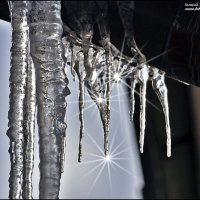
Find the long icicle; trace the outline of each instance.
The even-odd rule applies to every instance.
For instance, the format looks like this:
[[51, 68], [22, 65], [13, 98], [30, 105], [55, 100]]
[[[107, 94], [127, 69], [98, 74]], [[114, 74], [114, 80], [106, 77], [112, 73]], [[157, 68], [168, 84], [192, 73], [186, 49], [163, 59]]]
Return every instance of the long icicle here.
[[[34, 163], [34, 142], [35, 124], [35, 120], [36, 100], [36, 87], [35, 70], [32, 59], [30, 55], [30, 41], [29, 39], [28, 45], [27, 58], [28, 60], [26, 86], [26, 92], [24, 106], [25, 109], [24, 114], [24, 164], [23, 181], [23, 185], [22, 198], [25, 199], [32, 199], [32, 188], [33, 190], [32, 183], [32, 178]], [[29, 2], [27, 2], [27, 6], [29, 6]], [[28, 17], [28, 25], [29, 23], [29, 15]]]
[[139, 76], [140, 82], [140, 110], [141, 108], [140, 115], [140, 142], [139, 140], [140, 146], [140, 152], [143, 153], [144, 140], [145, 132], [145, 124], [146, 118], [145, 120], [146, 110], [146, 91], [148, 76], [147, 68], [145, 64], [146, 60], [145, 56], [141, 53], [140, 49], [138, 48], [134, 38], [134, 33], [133, 20], [134, 10], [135, 6], [134, 1], [118, 1], [118, 8], [120, 17], [122, 21], [125, 32], [126, 42], [131, 51], [138, 63], [139, 67], [142, 66], [142, 69], [140, 69], [140, 78]]
[[30, 51], [28, 51], [28, 60], [27, 77], [27, 81], [25, 101], [24, 108], [25, 106], [24, 121], [24, 162], [23, 181], [23, 185], [22, 198], [25, 199], [32, 199], [32, 178], [34, 162], [34, 143], [35, 123], [35, 119], [36, 99], [35, 94], [36, 90], [35, 86], [36, 82], [35, 77], [35, 71], [32, 59], [29, 55]]
[[10, 82], [10, 109], [8, 114], [9, 124], [9, 128], [7, 134], [10, 139], [10, 149], [9, 149], [11, 164], [11, 168], [9, 182], [10, 191], [9, 192], [9, 199], [21, 199], [22, 185], [23, 161], [23, 147], [24, 143], [23, 128], [24, 112], [24, 108], [23, 110], [25, 95], [26, 81], [27, 73], [26, 75], [27, 63], [27, 57], [28, 35], [27, 12], [28, 12], [27, 5], [27, 1], [9, 1], [10, 11], [11, 15], [12, 35], [11, 59]]
[[61, 8], [60, 1], [32, 1], [31, 17], [32, 17], [30, 25], [31, 54], [35, 66], [37, 83], [36, 88], [38, 112], [39, 139], [40, 155], [40, 180], [39, 189], [40, 191], [39, 198], [44, 199], [59, 199], [60, 181], [63, 165], [64, 143], [66, 126], [65, 120], [66, 106], [65, 97], [70, 93], [67, 87], [68, 81], [64, 69], [64, 60], [63, 45], [61, 40], [62, 32], [63, 32], [60, 11]]
[[147, 88], [148, 74], [148, 69], [146, 65], [143, 65], [141, 69], [140, 70], [139, 75], [139, 79], [141, 83], [140, 88], [140, 139], [139, 144], [140, 142], [140, 152], [142, 153], [144, 152], [143, 147], [144, 149], [144, 142], [145, 132], [146, 116], [146, 92]]
[[80, 114], [79, 112], [79, 119], [81, 124], [80, 127], [80, 132], [79, 147], [78, 162], [81, 162], [82, 156], [82, 141], [84, 133], [84, 92], [85, 94], [84, 89], [85, 91], [84, 86], [85, 88], [84, 84], [84, 80], [81, 79], [79, 82], [79, 108], [80, 112], [79, 110]]
[[102, 112], [100, 109], [101, 115], [102, 121], [104, 129], [104, 152], [105, 156], [108, 156], [109, 152], [109, 135], [110, 115], [110, 109], [111, 89], [111, 63], [110, 65], [111, 50], [109, 45], [110, 39], [110, 35], [108, 23], [108, 3], [104, 1], [101, 1], [97, 2], [99, 8], [98, 25], [99, 31], [101, 38], [101, 43], [105, 51], [106, 61], [106, 92], [105, 96], [106, 104], [106, 112], [102, 110]]
[[[89, 78], [92, 71], [91, 71], [92, 69], [89, 57], [89, 49], [91, 42], [93, 34], [93, 27], [92, 23], [88, 20], [88, 16], [83, 12], [83, 19], [84, 19], [81, 25], [82, 25], [81, 35], [82, 37], [82, 47], [84, 58], [83, 63], [84, 61], [84, 69], [79, 69], [81, 70], [85, 70], [86, 74], [86, 76], [83, 76], [84, 71], [80, 72], [79, 83], [80, 94], [79, 95], [79, 117], [81, 125], [80, 126], [80, 134], [79, 145], [78, 162], [81, 162], [82, 152], [82, 143], [84, 127], [84, 120], [83, 116], [84, 102], [84, 82], [87, 82]], [[82, 60], [81, 61], [82, 63]]]
[[105, 123], [104, 140], [104, 150], [105, 156], [108, 156], [109, 152], [109, 146], [108, 142], [109, 138], [108, 139], [109, 132], [110, 116], [110, 107], [111, 91], [111, 74], [110, 57], [109, 52], [106, 52], [106, 63], [107, 67], [106, 80], [106, 119]]
[[82, 156], [82, 142], [84, 134], [84, 112], [85, 96], [85, 86], [84, 81], [85, 77], [84, 68], [84, 62], [83, 58], [82, 53], [80, 53], [81, 55], [80, 54], [79, 67], [79, 112], [80, 128], [80, 132], [79, 145], [78, 162], [81, 162]]
[[136, 85], [138, 82], [138, 80], [137, 79], [133, 79], [132, 81], [131, 79], [131, 95], [130, 102], [131, 106], [130, 115], [130, 120], [133, 121], [135, 106], [135, 96], [134, 98], [135, 93], [135, 89]]
[[169, 113], [168, 96], [168, 91], [165, 82], [165, 73], [160, 71], [158, 71], [158, 69], [153, 68], [153, 74], [152, 85], [153, 89], [157, 95], [160, 102], [162, 106], [165, 117], [166, 128], [167, 140], [167, 156], [170, 157], [171, 157], [171, 131], [169, 117]]

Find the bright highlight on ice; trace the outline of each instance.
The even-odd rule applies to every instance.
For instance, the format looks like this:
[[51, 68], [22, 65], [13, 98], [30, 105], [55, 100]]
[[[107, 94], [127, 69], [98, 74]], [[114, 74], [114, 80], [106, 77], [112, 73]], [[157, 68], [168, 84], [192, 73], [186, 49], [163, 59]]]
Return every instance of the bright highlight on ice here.
[[[70, 94], [67, 77], [65, 70], [65, 62], [71, 66], [72, 75], [79, 78], [79, 114], [80, 124], [79, 157], [78, 161], [81, 162], [82, 154], [82, 143], [85, 129], [84, 128], [85, 89], [87, 90], [93, 101], [97, 104], [101, 118], [103, 128], [104, 146], [104, 158], [106, 162], [111, 162], [111, 156], [108, 155], [109, 149], [109, 132], [112, 92], [112, 87], [115, 82], [120, 82], [131, 88], [131, 107], [130, 116], [133, 120], [135, 101], [134, 96], [137, 83], [140, 88], [140, 151], [143, 152], [145, 134], [146, 118], [146, 94], [148, 81], [151, 81], [153, 90], [157, 95], [163, 109], [166, 124], [167, 152], [167, 156], [171, 157], [171, 133], [169, 117], [168, 94], [167, 88], [165, 82], [165, 73], [157, 68], [144, 64], [148, 62], [137, 46], [133, 36], [128, 31], [134, 29], [132, 27], [125, 30], [125, 35], [131, 38], [125, 38], [133, 55], [129, 57], [120, 52], [110, 41], [110, 32], [106, 27], [107, 22], [108, 6], [103, 9], [102, 18], [97, 21], [101, 38], [98, 45], [92, 44], [93, 30], [93, 23], [89, 20], [77, 19], [78, 27], [83, 27], [79, 36], [64, 24], [64, 37], [63, 34], [63, 22], [60, 15], [61, 5], [61, 1], [9, 1], [11, 16], [12, 31], [10, 95], [9, 128], [7, 134], [10, 139], [10, 149], [11, 167], [9, 183], [10, 188], [9, 199], [32, 199], [32, 175], [34, 160], [34, 135], [35, 113], [36, 105], [38, 111], [37, 116], [38, 118], [40, 154], [40, 182], [39, 187], [40, 193], [39, 198], [44, 199], [59, 199], [60, 179], [64, 168], [65, 148], [65, 132], [67, 125], [65, 119], [66, 107], [67, 105], [65, 97]], [[132, 7], [126, 5], [125, 8], [130, 8], [130, 10], [124, 9], [124, 5], [119, 5], [119, 14], [125, 26], [127, 20], [133, 13]], [[130, 79], [131, 87], [123, 82], [123, 78]], [[115, 163], [115, 158], [112, 153], [112, 164]], [[86, 14], [85, 9], [81, 15]], [[80, 24], [84, 21], [85, 24]]]
[[[112, 87], [115, 82], [119, 82], [131, 88], [130, 102], [131, 104], [130, 115], [130, 119], [133, 120], [135, 105], [135, 91], [136, 85], [139, 85], [140, 91], [140, 137], [139, 141], [140, 147], [140, 152], [144, 153], [144, 146], [146, 122], [146, 95], [148, 82], [151, 81], [152, 85], [152, 88], [156, 94], [162, 106], [165, 118], [166, 126], [167, 144], [166, 142], [167, 150], [167, 156], [171, 157], [171, 132], [169, 120], [168, 91], [165, 82], [165, 73], [157, 68], [152, 66], [149, 66], [145, 60], [141, 63], [136, 60], [123, 54], [111, 45], [106, 48], [110, 48], [112, 53], [107, 55], [108, 52], [102, 47], [97, 46], [92, 43], [88, 44], [90, 50], [86, 49], [89, 56], [88, 57], [80, 56], [80, 47], [75, 45], [67, 57], [70, 60], [66, 61], [71, 65], [71, 71], [75, 70], [79, 78], [79, 87], [80, 91], [79, 102], [81, 124], [80, 128], [81, 132], [80, 140], [79, 157], [82, 157], [82, 148], [83, 116], [83, 112], [84, 102], [82, 97], [84, 93], [84, 88], [87, 89], [91, 97], [97, 104], [100, 114], [104, 132], [104, 152], [106, 156], [109, 151], [108, 146], [109, 141], [108, 139], [110, 119], [110, 104]], [[70, 44], [74, 41], [80, 42], [79, 40], [71, 31], [69, 27], [67, 29], [68, 33], [67, 37], [63, 38], [63, 43], [66, 49], [66, 52], [69, 52]], [[123, 78], [130, 79], [131, 86], [127, 85]], [[77, 64], [76, 69], [73, 63], [70, 63], [71, 59]], [[88, 66], [85, 66], [84, 63], [88, 63]], [[139, 49], [137, 49], [140, 55]], [[81, 42], [85, 44], [84, 41]], [[87, 69], [92, 69], [91, 71]]]
[[99, 97], [98, 96], [97, 101], [100, 105], [104, 100], [103, 98]]
[[110, 154], [109, 156], [108, 154], [105, 158], [106, 163], [107, 162], [110, 162], [111, 160]]
[[114, 80], [117, 82], [119, 82], [121, 78], [119, 74], [120, 73], [115, 73], [114, 76]]

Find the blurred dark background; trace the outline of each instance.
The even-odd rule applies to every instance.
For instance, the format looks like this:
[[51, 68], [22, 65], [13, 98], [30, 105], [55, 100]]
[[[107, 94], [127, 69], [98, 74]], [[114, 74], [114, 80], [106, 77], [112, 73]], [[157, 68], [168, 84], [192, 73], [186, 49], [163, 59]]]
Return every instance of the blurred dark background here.
[[[200, 20], [200, 11], [185, 11], [185, 3], [196, 3], [198, 2], [166, 1], [135, 1], [134, 25], [135, 35], [135, 39], [140, 49], [143, 45], [145, 47], [141, 50], [148, 60], [159, 56], [148, 63], [163, 70], [167, 73], [166, 83], [169, 91], [170, 118], [172, 133], [172, 157], [167, 159], [166, 152], [166, 141], [164, 115], [156, 109], [147, 103], [147, 123], [144, 153], [141, 157], [145, 181], [144, 198], [179, 199], [196, 199], [200, 198], [200, 174], [198, 169], [200, 168], [200, 89], [196, 86], [200, 86], [200, 73], [199, 69], [200, 65], [200, 32], [199, 28]], [[119, 17], [117, 8], [116, 1], [109, 1], [109, 23], [111, 31], [111, 40], [120, 50], [124, 35], [122, 24]], [[7, 21], [10, 21], [8, 7], [6, 1], [0, 1], [0, 18]], [[148, 84], [147, 99], [162, 110], [156, 96], [152, 90], [151, 84]], [[139, 99], [137, 95], [136, 103], [135, 122], [137, 133], [139, 133]], [[67, 23], [65, 16], [65, 8], [63, 3], [62, 8], [62, 17], [64, 22]], [[193, 86], [186, 85], [174, 79], [178, 79], [188, 83]], [[161, 56], [157, 55], [164, 54]]]

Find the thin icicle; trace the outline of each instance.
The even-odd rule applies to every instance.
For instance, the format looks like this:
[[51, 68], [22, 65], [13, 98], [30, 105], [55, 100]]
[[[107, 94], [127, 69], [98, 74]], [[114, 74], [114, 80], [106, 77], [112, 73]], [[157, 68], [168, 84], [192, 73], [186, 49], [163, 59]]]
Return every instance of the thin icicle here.
[[[32, 183], [32, 178], [34, 163], [34, 143], [35, 125], [35, 121], [36, 101], [36, 96], [35, 98], [36, 92], [36, 85], [35, 70], [32, 59], [30, 55], [30, 40], [28, 43], [27, 59], [28, 61], [27, 71], [26, 88], [26, 93], [24, 105], [24, 164], [23, 181], [23, 185], [22, 198], [25, 199], [32, 199], [32, 188], [33, 190]], [[29, 15], [28, 17], [28, 24], [29, 22]], [[28, 6], [29, 8], [29, 4], [28, 2]]]
[[61, 173], [64, 173], [64, 169], [65, 165], [64, 167], [65, 161], [65, 157], [66, 147], [66, 143], [65, 136], [62, 136], [61, 139], [61, 148], [60, 152], [61, 150], [60, 157], [61, 169]]
[[108, 3], [103, 1], [97, 3], [100, 11], [99, 10], [100, 13], [98, 17], [98, 25], [99, 31], [101, 38], [101, 44], [102, 44], [105, 51], [106, 63], [106, 91], [105, 89], [106, 95], [105, 97], [106, 103], [105, 113], [100, 114], [102, 115], [102, 120], [104, 128], [104, 150], [105, 156], [108, 156], [109, 152], [109, 148], [108, 139], [109, 134], [110, 116], [110, 109], [111, 89], [111, 62], [110, 64], [111, 56], [111, 50], [109, 45], [110, 39], [110, 34], [109, 27], [107, 22], [108, 16]]
[[[110, 118], [110, 107], [111, 91], [111, 68], [109, 60], [109, 55], [106, 55], [106, 63], [107, 67], [106, 80], [106, 120], [104, 126], [105, 126], [104, 135], [104, 150], [105, 156], [108, 156], [109, 152], [108, 136], [109, 132]], [[107, 54], [109, 54], [108, 52]]]
[[84, 102], [85, 96], [84, 98], [85, 94], [84, 96], [85, 90], [84, 81], [81, 77], [81, 80], [79, 82], [79, 111], [80, 109], [79, 113], [80, 111], [79, 115], [79, 119], [81, 124], [80, 127], [80, 133], [79, 148], [78, 162], [81, 162], [82, 154], [82, 141], [84, 133]]
[[111, 53], [110, 48], [106, 42], [109, 41], [109, 35], [107, 35], [107, 37], [105, 39], [105, 49], [106, 67], [106, 99], [106, 114], [104, 124], [104, 153], [106, 158], [109, 154], [109, 134], [110, 116], [110, 108], [111, 90], [112, 85], [111, 82]]
[[[81, 33], [82, 39], [82, 48], [84, 56], [84, 66], [82, 63], [82, 60], [80, 60], [81, 64], [82, 65], [85, 67], [83, 69], [82, 66], [79, 66], [79, 70], [83, 71], [79, 73], [79, 117], [81, 125], [80, 126], [80, 130], [79, 147], [78, 162], [81, 162], [82, 154], [82, 141], [84, 129], [84, 119], [83, 115], [84, 105], [84, 82], [86, 81], [85, 78], [88, 79], [90, 75], [91, 71], [91, 67], [89, 53], [89, 46], [90, 46], [93, 34], [93, 28], [92, 24], [89, 23], [89, 21], [87, 21], [87, 16], [82, 15], [84, 16], [82, 16], [84, 20], [83, 20]], [[84, 72], [85, 69], [86, 75], [87, 76], [83, 76]], [[72, 60], [74, 57], [74, 55], [72, 55]]]
[[9, 151], [10, 155], [11, 167], [9, 182], [10, 191], [9, 192], [9, 199], [20, 199], [22, 192], [22, 184], [23, 162], [23, 157], [24, 137], [23, 133], [24, 113], [24, 105], [26, 82], [27, 73], [26, 75], [27, 66], [28, 34], [27, 11], [28, 13], [27, 5], [27, 1], [9, 1], [10, 11], [11, 15], [12, 35], [11, 59], [10, 80], [10, 109], [8, 114], [9, 124], [9, 128], [7, 134], [10, 139], [10, 147]]
[[34, 143], [35, 123], [35, 115], [36, 103], [35, 94], [36, 90], [35, 85], [35, 71], [32, 59], [29, 55], [30, 51], [28, 51], [28, 60], [27, 79], [26, 94], [24, 108], [24, 137], [24, 162], [23, 183], [23, 190], [22, 195], [23, 199], [32, 199], [32, 177], [34, 162]]
[[71, 69], [71, 73], [74, 79], [74, 81], [76, 80], [75, 76], [76, 78], [74, 67], [75, 64], [74, 57], [73, 53], [74, 54], [73, 46], [74, 45], [70, 44], [70, 48], [69, 52], [71, 53], [68, 53], [72, 55], [70, 55], [71, 57], [71, 62], [70, 60]]
[[137, 85], [138, 81], [137, 79], [133, 79], [132, 81], [131, 79], [131, 95], [130, 102], [131, 106], [130, 115], [130, 120], [133, 121], [134, 114], [135, 108], [135, 96], [134, 98], [136, 83]]
[[169, 112], [168, 97], [168, 93], [167, 88], [165, 82], [165, 73], [155, 68], [151, 68], [152, 72], [153, 72], [152, 85], [153, 89], [156, 93], [162, 106], [165, 117], [166, 128], [167, 140], [167, 156], [170, 157], [171, 157], [171, 131], [169, 117]]
[[[96, 103], [98, 107], [100, 114], [104, 132], [104, 148], [105, 156], [107, 156], [109, 152], [108, 138], [110, 119], [110, 93], [111, 85], [110, 68], [108, 72], [108, 65], [106, 65], [106, 58], [105, 51], [103, 51], [100, 57], [99, 56], [96, 62], [96, 67], [92, 74], [91, 75], [89, 83], [87, 83], [88, 91], [91, 97]], [[108, 82], [109, 80], [109, 85], [107, 84]], [[109, 73], [109, 78], [108, 76]]]
[[84, 113], [85, 95], [85, 86], [84, 82], [85, 76], [86, 75], [84, 69], [85, 71], [84, 64], [84, 57], [82, 52], [81, 51], [78, 55], [79, 61], [78, 69], [74, 68], [78, 71], [77, 72], [79, 79], [79, 111], [80, 129], [79, 145], [78, 162], [81, 162], [82, 156], [82, 142], [84, 134]]
[[148, 76], [148, 69], [146, 65], [143, 65], [141, 69], [139, 69], [139, 76], [138, 78], [140, 82], [140, 142], [139, 140], [140, 146], [140, 152], [142, 153], [144, 152], [143, 147], [144, 149], [144, 141], [145, 133], [146, 115], [146, 98], [147, 82], [149, 77]]
[[100, 113], [102, 123], [104, 132], [104, 151], [105, 157], [109, 155], [109, 143], [108, 141], [109, 137], [108, 139], [109, 133], [109, 117], [107, 113], [107, 105], [106, 101], [102, 99], [101, 101], [97, 102], [97, 103]]

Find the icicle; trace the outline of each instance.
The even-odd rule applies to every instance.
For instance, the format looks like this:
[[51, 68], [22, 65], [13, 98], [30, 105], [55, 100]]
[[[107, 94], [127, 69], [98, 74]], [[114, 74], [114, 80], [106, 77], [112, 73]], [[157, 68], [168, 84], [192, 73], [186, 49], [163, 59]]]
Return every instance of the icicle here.
[[65, 145], [63, 141], [65, 138], [66, 125], [65, 120], [66, 106], [65, 97], [70, 93], [67, 87], [68, 81], [64, 69], [64, 56], [61, 38], [63, 32], [60, 11], [61, 8], [60, 1], [32, 1], [30, 29], [30, 36], [31, 54], [35, 66], [37, 83], [36, 87], [38, 111], [39, 140], [40, 152], [40, 182], [39, 187], [40, 193], [39, 198], [44, 199], [58, 199], [59, 194], [61, 173], [63, 169], [63, 161]]
[[91, 41], [93, 34], [93, 28], [91, 24], [87, 23], [86, 23], [84, 24], [83, 24], [82, 37], [82, 47], [84, 55], [84, 65], [86, 73], [86, 79], [88, 79], [92, 71], [90, 70], [92, 70], [89, 58], [89, 49]]
[[[83, 41], [80, 48], [78, 40], [76, 40], [71, 51], [71, 71], [76, 72], [77, 75], [79, 79], [79, 110], [80, 130], [79, 145], [78, 162], [81, 162], [82, 154], [82, 141], [84, 134], [84, 109], [85, 87], [85, 83], [90, 82], [90, 79], [86, 80], [85, 81], [87, 71], [88, 73], [88, 77], [90, 77], [91, 65], [91, 57], [93, 58], [89, 47], [90, 43], [90, 38], [89, 40], [86, 36], [89, 36], [85, 33], [82, 35], [86, 34], [84, 43]], [[70, 32], [67, 34], [72, 34], [67, 38], [66, 36], [66, 41], [64, 41], [65, 49], [69, 48], [68, 47], [67, 42], [71, 43], [70, 39], [75, 36], [73, 34], [71, 30], [65, 25], [65, 28]], [[74, 40], [74, 39], [75, 38], [71, 39]]]
[[107, 103], [105, 99], [99, 97], [96, 101], [99, 109], [102, 123], [104, 132], [104, 151], [105, 157], [109, 155], [109, 146], [108, 141], [109, 125], [109, 117], [107, 111]]
[[82, 154], [82, 142], [84, 131], [84, 92], [85, 94], [84, 89], [85, 91], [84, 86], [85, 88], [84, 83], [84, 81], [81, 77], [81, 80], [79, 82], [79, 91], [80, 89], [79, 96], [79, 108], [80, 112], [79, 117], [81, 125], [80, 126], [80, 133], [79, 148], [78, 162], [81, 162]]
[[144, 143], [145, 131], [146, 115], [146, 93], [148, 77], [148, 69], [146, 65], [143, 65], [141, 69], [139, 69], [139, 76], [138, 78], [140, 82], [140, 150], [142, 154], [143, 152]]
[[110, 106], [111, 90], [111, 72], [109, 59], [109, 55], [107, 55], [106, 58], [107, 69], [106, 78], [106, 115], [105, 119], [106, 119], [104, 123], [105, 123], [104, 126], [104, 150], [105, 156], [108, 156], [109, 152], [108, 137], [109, 132], [110, 116]]
[[[78, 70], [85, 70], [86, 74], [86, 78], [85, 76], [83, 76], [84, 71], [80, 72], [79, 77], [79, 91], [80, 89], [79, 96], [79, 117], [81, 125], [80, 126], [80, 132], [79, 147], [78, 162], [81, 162], [82, 152], [82, 141], [84, 129], [84, 119], [83, 115], [84, 103], [84, 84], [85, 78], [88, 79], [91, 73], [91, 68], [89, 56], [89, 48], [93, 34], [93, 26], [87, 20], [87, 16], [82, 16], [83, 18], [86, 17], [86, 19], [83, 20], [81, 33], [82, 39], [82, 46], [84, 57], [84, 68]], [[82, 65], [82, 59], [80, 62], [81, 62]], [[82, 68], [82, 66], [79, 67]]]
[[79, 79], [79, 111], [80, 129], [79, 147], [78, 160], [78, 162], [81, 162], [82, 154], [82, 141], [84, 134], [84, 113], [85, 95], [85, 83], [84, 85], [85, 75], [86, 75], [84, 69], [85, 71], [84, 64], [84, 57], [81, 51], [78, 55], [79, 65], [77, 71], [77, 72]]
[[[110, 116], [110, 108], [111, 90], [111, 66], [110, 61], [111, 57], [110, 53], [110, 49], [108, 45], [105, 46], [106, 62], [106, 114], [104, 124], [104, 150], [105, 156], [106, 158], [109, 154], [109, 134]], [[107, 39], [109, 38], [108, 36]]]
[[152, 81], [152, 85], [153, 89], [156, 93], [163, 108], [163, 110], [165, 117], [166, 128], [167, 140], [167, 156], [170, 157], [171, 157], [171, 132], [169, 118], [169, 113], [168, 96], [167, 92], [168, 94], [167, 88], [165, 84], [165, 73], [155, 68], [151, 68], [153, 75]]
[[22, 195], [23, 199], [32, 199], [32, 177], [34, 162], [34, 143], [35, 123], [35, 111], [36, 107], [35, 90], [35, 71], [32, 59], [29, 55], [30, 51], [28, 51], [28, 58], [27, 81], [25, 102], [24, 107], [25, 107], [24, 111], [24, 161], [23, 182], [23, 190]]
[[[96, 103], [98, 107], [100, 114], [104, 132], [104, 149], [105, 157], [108, 156], [109, 152], [108, 136], [109, 134], [110, 114], [110, 96], [111, 86], [110, 73], [110, 69], [108, 72], [108, 68], [107, 65], [103, 64], [107, 61], [103, 60], [105, 61], [100, 64], [101, 68], [101, 69], [97, 70], [97, 75], [95, 84], [94, 84], [92, 89], [89, 90], [89, 92], [92, 98]], [[99, 59], [99, 63], [100, 61], [102, 59]], [[109, 76], [108, 78], [108, 74], [109, 72]], [[107, 56], [102, 56], [105, 57]], [[108, 83], [109, 80], [109, 85]]]
[[[134, 95], [136, 83], [140, 85], [140, 110], [141, 108], [140, 117], [140, 151], [143, 152], [144, 140], [145, 134], [146, 112], [146, 96], [147, 82], [150, 77], [151, 79], [151, 73], [150, 75], [152, 67], [146, 65], [146, 59], [140, 51], [137, 46], [133, 37], [131, 37], [131, 34], [127, 32], [127, 39], [128, 44], [134, 55], [134, 58], [131, 58], [120, 53], [119, 51], [110, 41], [109, 33], [107, 24], [105, 23], [106, 15], [106, 10], [102, 10], [97, 22], [98, 22], [99, 30], [101, 38], [100, 44], [104, 47], [102, 47], [89, 43], [90, 40], [87, 38], [82, 42], [73, 34], [69, 28], [67, 30], [71, 36], [66, 39], [70, 42], [74, 43], [73, 50], [74, 48], [74, 62], [80, 61], [80, 58], [76, 57], [76, 55], [80, 50], [80, 46], [85, 48], [84, 53], [85, 58], [84, 63], [86, 68], [84, 69], [88, 76], [84, 83], [91, 97], [96, 103], [98, 107], [100, 113], [104, 131], [104, 151], [106, 156], [109, 152], [108, 145], [108, 137], [110, 118], [110, 95], [111, 91], [112, 83], [116, 82], [120, 82], [120, 78], [129, 78], [132, 80], [131, 85], [131, 104], [130, 119], [134, 120], [133, 119], [135, 103]], [[167, 141], [168, 149], [168, 157], [171, 153], [170, 147], [169, 147], [171, 143], [170, 134], [169, 117], [168, 104], [167, 100], [162, 102], [164, 103], [163, 109], [165, 110], [166, 128], [168, 137]], [[106, 8], [106, 6], [103, 6], [106, 2], [101, 2], [98, 4], [100, 9]], [[163, 79], [163, 88], [167, 91], [166, 87]], [[94, 54], [90, 54], [91, 47], [94, 51]], [[126, 2], [124, 7], [128, 8]], [[76, 71], [79, 75], [81, 73]], [[112, 73], [112, 79], [110, 78]], [[125, 10], [121, 11], [124, 13]], [[160, 90], [159, 92], [163, 95]]]
[[64, 173], [64, 169], [65, 159], [66, 143], [65, 136], [62, 136], [61, 139], [61, 150], [60, 157], [61, 169], [61, 173]]
[[76, 78], [75, 80], [76, 75], [75, 77], [74, 65], [75, 63], [74, 62], [74, 58], [73, 51], [74, 53], [73, 49], [73, 45], [71, 44], [70, 43], [70, 48], [68, 49], [70, 49], [68, 54], [69, 54], [71, 58], [70, 61], [71, 69], [71, 73], [74, 79], [75, 82]]
[[102, 120], [104, 128], [104, 149], [105, 157], [108, 156], [109, 152], [108, 137], [109, 132], [110, 116], [110, 108], [111, 88], [111, 66], [110, 62], [111, 56], [111, 50], [109, 44], [110, 40], [110, 36], [109, 27], [107, 22], [108, 10], [108, 6], [107, 2], [99, 2], [97, 3], [98, 5], [100, 10], [100, 14], [98, 17], [98, 25], [101, 38], [101, 45], [102, 43], [104, 50], [105, 48], [106, 64], [106, 98], [105, 96], [106, 104], [106, 112], [105, 110], [102, 114]]
[[9, 149], [11, 164], [11, 168], [9, 182], [10, 191], [9, 192], [9, 199], [21, 199], [22, 185], [23, 161], [23, 151], [24, 143], [23, 128], [24, 112], [24, 108], [23, 110], [25, 95], [26, 81], [27, 73], [26, 75], [27, 65], [27, 57], [28, 35], [27, 12], [28, 12], [27, 5], [27, 1], [10, 1], [9, 3], [11, 16], [12, 34], [11, 60], [10, 81], [10, 109], [8, 114], [9, 122], [9, 128], [7, 134], [10, 139], [10, 149]]
[[130, 115], [130, 120], [133, 121], [135, 106], [135, 96], [134, 98], [136, 83], [137, 85], [138, 81], [137, 79], [133, 79], [132, 81], [131, 79], [131, 95], [130, 102], [131, 106]]

